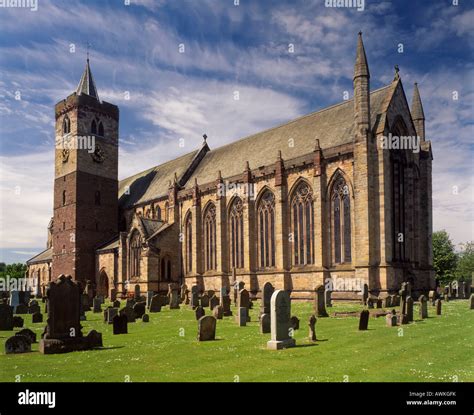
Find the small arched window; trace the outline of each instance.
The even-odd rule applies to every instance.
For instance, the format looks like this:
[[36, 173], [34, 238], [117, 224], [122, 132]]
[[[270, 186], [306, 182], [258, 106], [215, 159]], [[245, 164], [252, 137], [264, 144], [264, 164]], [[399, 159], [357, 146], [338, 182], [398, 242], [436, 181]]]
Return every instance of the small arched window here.
[[62, 205], [64, 206], [66, 203], [66, 190], [63, 190], [62, 195]]
[[93, 120], [91, 126], [91, 134], [97, 134], [97, 124], [95, 120]]
[[160, 205], [156, 205], [155, 212], [156, 218], [157, 220], [161, 220], [161, 210], [159, 206]]
[[69, 134], [70, 132], [71, 127], [69, 117], [67, 115], [64, 117], [63, 124], [63, 134]]
[[135, 231], [131, 239], [130, 244], [130, 277], [139, 277], [140, 273], [141, 239], [139, 232]]
[[101, 195], [100, 191], [96, 191], [95, 194], [94, 199], [95, 201], [95, 205], [100, 206], [101, 204]]
[[104, 130], [103, 123], [101, 122], [99, 122], [98, 129], [98, 135], [102, 137], [104, 136]]

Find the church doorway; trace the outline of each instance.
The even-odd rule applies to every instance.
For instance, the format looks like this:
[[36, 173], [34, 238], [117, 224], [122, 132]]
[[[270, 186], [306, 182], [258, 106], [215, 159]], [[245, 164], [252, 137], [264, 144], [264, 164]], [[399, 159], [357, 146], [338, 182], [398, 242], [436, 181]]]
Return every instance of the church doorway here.
[[102, 295], [105, 297], [108, 297], [109, 289], [109, 282], [107, 274], [104, 269], [100, 271], [99, 278], [97, 289], [97, 294]]

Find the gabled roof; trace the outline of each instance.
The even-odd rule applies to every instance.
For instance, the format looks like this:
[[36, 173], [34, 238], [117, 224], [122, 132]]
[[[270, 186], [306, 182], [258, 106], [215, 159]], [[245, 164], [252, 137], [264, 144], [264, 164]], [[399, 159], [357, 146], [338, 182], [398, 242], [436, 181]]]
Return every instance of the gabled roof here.
[[47, 249], [38, 254], [27, 261], [28, 266], [29, 265], [31, 264], [38, 263], [48, 262], [52, 261], [52, 248], [47, 248]]
[[116, 237], [115, 238], [98, 247], [98, 248], [95, 250], [99, 252], [104, 251], [111, 250], [115, 249], [119, 247], [119, 239], [120, 238]]
[[99, 101], [99, 98], [91, 70], [90, 71], [89, 59], [87, 59], [86, 66], [78, 86], [76, 91], [77, 95], [85, 94], [95, 98]]
[[153, 235], [161, 228], [166, 223], [160, 220], [152, 219], [141, 217], [139, 217], [140, 220], [144, 230], [146, 239], [150, 238]]

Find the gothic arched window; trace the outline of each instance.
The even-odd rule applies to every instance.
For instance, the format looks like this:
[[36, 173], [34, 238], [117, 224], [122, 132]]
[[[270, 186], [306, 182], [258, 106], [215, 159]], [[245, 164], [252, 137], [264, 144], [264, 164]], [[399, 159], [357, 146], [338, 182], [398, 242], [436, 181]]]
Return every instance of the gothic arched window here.
[[332, 190], [331, 198], [332, 234], [333, 262], [337, 264], [351, 262], [351, 223], [350, 200], [350, 195], [349, 188], [343, 177], [339, 175], [335, 181]]
[[186, 266], [186, 270], [188, 273], [192, 271], [192, 247], [193, 249], [192, 242], [192, 217], [191, 213], [189, 213], [186, 218], [185, 223], [185, 240]]
[[70, 120], [68, 116], [67, 115], [64, 117], [63, 124], [63, 134], [69, 134], [71, 129]]
[[140, 267], [141, 245], [141, 237], [139, 232], [135, 231], [130, 241], [130, 277], [140, 277]]
[[156, 205], [155, 213], [156, 217], [156, 219], [161, 220], [161, 210], [159, 206], [160, 205]]
[[103, 123], [101, 122], [99, 122], [98, 129], [98, 135], [102, 137], [104, 136], [104, 130]]
[[309, 185], [305, 182], [301, 182], [296, 189], [291, 201], [291, 222], [293, 237], [293, 261], [294, 265], [304, 265], [314, 263], [314, 236], [313, 213], [313, 204], [312, 191]]
[[164, 211], [165, 215], [164, 221], [167, 222], [169, 221], [169, 204], [170, 203], [166, 202], [164, 207], [165, 213]]
[[217, 260], [216, 247], [216, 210], [214, 204], [210, 204], [205, 210], [203, 223], [204, 227], [204, 257], [205, 270], [212, 270], [216, 269]]
[[230, 208], [229, 217], [229, 223], [231, 243], [231, 264], [232, 268], [244, 268], [244, 255], [243, 222], [243, 207], [242, 200], [237, 196], [233, 201]]
[[91, 124], [91, 134], [97, 134], [97, 124], [95, 120], [93, 120]]
[[266, 190], [260, 199], [257, 209], [258, 246], [258, 251], [259, 259], [258, 263], [261, 268], [271, 267], [275, 266], [275, 199], [273, 193], [267, 190]]

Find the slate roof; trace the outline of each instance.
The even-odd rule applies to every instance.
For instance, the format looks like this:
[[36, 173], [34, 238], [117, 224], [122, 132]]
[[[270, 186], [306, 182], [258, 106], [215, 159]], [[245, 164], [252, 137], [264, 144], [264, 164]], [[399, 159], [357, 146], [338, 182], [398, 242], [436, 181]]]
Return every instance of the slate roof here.
[[[120, 181], [119, 186], [119, 203], [120, 207], [124, 208], [156, 198], [167, 194], [169, 186], [169, 182], [174, 180], [175, 171], [179, 179], [184, 174], [199, 151], [199, 149], [192, 152], [149, 169], [127, 178]], [[128, 186], [129, 194], [125, 194]]]
[[[293, 159], [313, 152], [315, 147], [315, 140], [319, 139], [321, 148], [324, 149], [352, 142], [355, 133], [354, 124], [353, 99], [344, 102], [304, 116], [279, 126], [250, 136], [208, 152], [193, 173], [187, 182], [186, 187], [191, 188], [196, 177], [199, 185], [216, 180], [219, 169], [224, 179], [242, 173], [245, 168], [245, 163], [248, 159], [251, 169], [274, 164], [281, 149], [283, 160]], [[370, 96], [371, 102], [371, 125], [375, 125], [378, 114], [383, 111], [384, 102], [391, 85], [372, 92]], [[291, 137], [294, 141], [294, 146], [290, 148], [288, 144]]]
[[90, 71], [89, 59], [87, 59], [86, 66], [78, 86], [76, 91], [77, 95], [85, 94], [95, 98], [99, 101], [99, 98], [91, 70]]
[[28, 265], [36, 263], [48, 262], [52, 261], [52, 248], [47, 248], [47, 249], [38, 254], [27, 261]]
[[119, 241], [118, 237], [117, 237], [97, 248], [96, 251], [100, 252], [101, 251], [105, 251], [115, 249], [119, 247]]
[[148, 238], [155, 234], [159, 229], [163, 227], [164, 223], [163, 221], [159, 220], [140, 217], [140, 219], [146, 234], [146, 238]]

